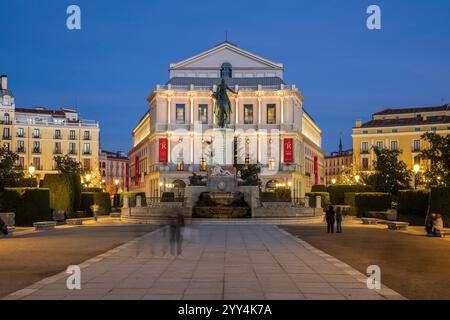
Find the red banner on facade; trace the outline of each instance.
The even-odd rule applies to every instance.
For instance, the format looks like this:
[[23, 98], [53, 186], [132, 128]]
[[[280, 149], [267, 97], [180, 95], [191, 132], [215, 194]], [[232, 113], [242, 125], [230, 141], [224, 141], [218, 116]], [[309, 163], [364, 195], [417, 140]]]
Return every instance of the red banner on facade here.
[[293, 139], [291, 138], [286, 138], [288, 139], [284, 139], [284, 163], [291, 163], [294, 161], [293, 156]]
[[129, 189], [129, 183], [130, 175], [129, 177], [130, 173], [129, 171], [130, 167], [128, 162], [126, 163], [125, 178], [125, 187], [127, 192]]
[[317, 185], [319, 184], [319, 181], [318, 158], [316, 155], [314, 158], [314, 184]]
[[163, 138], [159, 139], [159, 162], [162, 163], [167, 163], [168, 161], [168, 139], [166, 138]]
[[139, 184], [140, 171], [139, 166], [139, 158], [137, 155], [135, 158], [135, 186], [138, 186]]

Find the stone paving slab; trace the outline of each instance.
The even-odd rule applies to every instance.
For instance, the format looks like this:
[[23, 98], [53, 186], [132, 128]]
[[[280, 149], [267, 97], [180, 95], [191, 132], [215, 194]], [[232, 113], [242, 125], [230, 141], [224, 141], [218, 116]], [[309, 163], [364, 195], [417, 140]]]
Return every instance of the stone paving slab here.
[[163, 228], [145, 235], [81, 264], [81, 290], [67, 290], [66, 283], [68, 275], [64, 272], [41, 281], [29, 287], [9, 295], [4, 299], [46, 299], [51, 300], [64, 299], [109, 300], [142, 299], [149, 300], [158, 299], [183, 300], [262, 299], [285, 300], [324, 299], [342, 300], [347, 299], [404, 299], [399, 294], [384, 286], [379, 290], [370, 290], [365, 286], [366, 276], [347, 265], [273, 225], [221, 225], [201, 225], [190, 227], [190, 238], [184, 239], [182, 254], [177, 256], [171, 256], [167, 231]]

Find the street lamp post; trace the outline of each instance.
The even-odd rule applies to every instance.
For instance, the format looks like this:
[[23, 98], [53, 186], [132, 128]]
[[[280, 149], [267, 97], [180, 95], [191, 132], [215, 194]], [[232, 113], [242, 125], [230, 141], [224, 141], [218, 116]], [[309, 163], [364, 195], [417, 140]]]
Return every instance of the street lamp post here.
[[29, 168], [28, 166], [28, 171], [30, 175], [31, 179], [30, 180], [30, 187], [32, 187], [32, 181], [35, 171], [35, 166], [34, 168], [33, 164], [30, 164]]
[[91, 174], [86, 174], [85, 177], [86, 185], [88, 189], [89, 187], [91, 178]]
[[419, 164], [415, 164], [413, 168], [414, 174], [414, 188], [416, 191], [417, 187], [417, 175], [420, 169], [420, 165]]
[[359, 184], [360, 178], [359, 174], [358, 176], [357, 174], [355, 177], [356, 184]]
[[118, 207], [119, 205], [118, 196], [117, 197], [118, 193], [118, 186], [120, 182], [120, 180], [116, 178], [114, 181], [115, 187], [114, 203], [115, 207]]
[[331, 181], [333, 185], [336, 184], [336, 180], [334, 177]]

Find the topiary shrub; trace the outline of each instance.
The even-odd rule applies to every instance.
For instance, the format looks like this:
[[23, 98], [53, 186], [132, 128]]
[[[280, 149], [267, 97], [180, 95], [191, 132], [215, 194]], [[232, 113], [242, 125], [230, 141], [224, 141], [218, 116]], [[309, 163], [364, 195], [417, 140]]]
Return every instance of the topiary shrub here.
[[80, 175], [76, 174], [69, 174], [72, 180], [72, 184], [73, 190], [72, 188], [73, 196], [73, 212], [75, 212], [79, 210], [80, 209], [81, 201], [82, 188], [81, 179]]
[[32, 226], [33, 222], [46, 221], [52, 221], [53, 219], [51, 214], [49, 196], [50, 191], [48, 189], [28, 188], [5, 188], [4, 192], [2, 192], [0, 199], [0, 211], [5, 212], [15, 212], [15, 222], [16, 226]]
[[110, 197], [109, 193], [103, 192], [83, 192], [81, 199], [81, 210], [85, 211], [87, 214], [91, 215], [93, 214], [91, 206], [95, 204], [99, 205], [99, 215], [108, 215], [111, 211], [111, 204]]
[[436, 188], [432, 188], [431, 191], [431, 200], [430, 198], [431, 204], [430, 213], [439, 213], [442, 217], [445, 226], [450, 228], [450, 187], [440, 187]]
[[328, 190], [327, 186], [323, 185], [313, 185], [311, 189], [311, 192], [328, 192]]
[[50, 190], [50, 208], [54, 210], [61, 210], [68, 214], [76, 211], [75, 206], [76, 199], [77, 196], [74, 184], [75, 184], [75, 180], [71, 174], [64, 174], [46, 174], [43, 181], [43, 187]]
[[355, 210], [358, 217], [366, 217], [369, 211], [385, 211], [391, 208], [391, 194], [387, 193], [368, 192], [366, 193], [355, 193]]
[[331, 204], [330, 199], [330, 194], [327, 192], [309, 192], [304, 195], [309, 197], [309, 206], [313, 208], [316, 206], [316, 199], [315, 201], [316, 196], [320, 196], [321, 198], [321, 202], [322, 208], [328, 209], [326, 208]]
[[351, 206], [351, 207], [346, 213], [350, 215], [356, 215], [355, 206], [355, 192], [346, 192], [344, 195], [344, 204], [347, 205]]
[[123, 198], [126, 194], [128, 197], [128, 203], [129, 207], [135, 207], [136, 205], [136, 198], [137, 196], [141, 196], [141, 202], [142, 206], [146, 206], [146, 197], [145, 192], [123, 192], [121, 193], [120, 194], [120, 207], [123, 207]]
[[427, 215], [430, 192], [429, 190], [400, 190], [397, 195], [397, 208], [398, 216], [399, 220], [408, 222], [412, 225], [424, 225]]
[[370, 192], [374, 190], [371, 186], [357, 185], [331, 185], [329, 186], [328, 187], [328, 191], [330, 195], [330, 200], [332, 204], [344, 204], [345, 200], [344, 197], [346, 192]]
[[276, 189], [272, 192], [260, 192], [260, 201], [263, 202], [291, 202], [291, 193], [290, 189], [285, 189], [280, 188]]

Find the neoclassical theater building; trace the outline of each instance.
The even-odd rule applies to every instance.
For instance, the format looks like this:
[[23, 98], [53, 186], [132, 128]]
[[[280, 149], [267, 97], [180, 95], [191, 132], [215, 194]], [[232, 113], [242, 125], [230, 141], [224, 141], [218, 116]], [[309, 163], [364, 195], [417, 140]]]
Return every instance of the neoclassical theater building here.
[[[145, 191], [147, 197], [159, 197], [163, 191], [171, 191], [181, 196], [193, 173], [206, 176], [208, 168], [215, 165], [230, 166], [234, 164], [261, 164], [262, 190], [279, 187], [290, 188], [294, 197], [303, 197], [313, 184], [324, 184], [324, 153], [321, 148], [321, 130], [303, 107], [304, 97], [295, 85], [283, 81], [284, 69], [283, 64], [272, 62], [240, 48], [227, 41], [206, 51], [170, 66], [170, 78], [165, 84], [156, 86], [148, 98], [149, 108], [133, 130], [133, 149], [129, 152], [130, 162], [130, 191]], [[231, 115], [225, 129], [219, 130], [214, 112], [215, 102], [213, 94], [223, 78], [229, 89], [228, 94], [231, 104]]]

